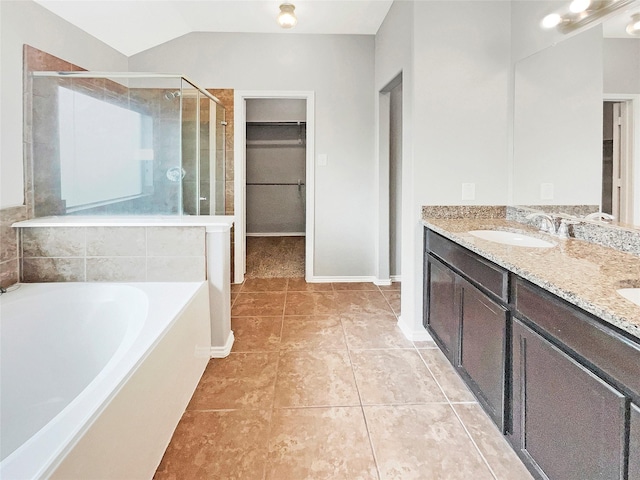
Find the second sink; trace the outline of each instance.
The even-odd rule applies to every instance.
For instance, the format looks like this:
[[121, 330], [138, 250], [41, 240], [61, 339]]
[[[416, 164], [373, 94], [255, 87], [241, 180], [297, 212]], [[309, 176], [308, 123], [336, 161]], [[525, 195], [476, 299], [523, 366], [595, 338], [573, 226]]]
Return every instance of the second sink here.
[[640, 288], [624, 288], [619, 290], [618, 288], [617, 293], [626, 299], [640, 306]]
[[506, 231], [494, 230], [475, 230], [467, 232], [471, 235], [482, 239], [498, 243], [523, 247], [542, 248], [549, 248], [555, 246], [554, 243], [524, 234]]

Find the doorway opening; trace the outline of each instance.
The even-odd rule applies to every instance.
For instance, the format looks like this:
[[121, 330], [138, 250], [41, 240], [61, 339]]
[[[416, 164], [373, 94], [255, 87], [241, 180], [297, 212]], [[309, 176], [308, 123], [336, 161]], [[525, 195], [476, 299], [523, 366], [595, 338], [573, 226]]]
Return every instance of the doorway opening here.
[[306, 187], [306, 101], [299, 99], [247, 99], [246, 107], [246, 276], [250, 278], [291, 277], [304, 277], [304, 251], [306, 227], [305, 217]]
[[379, 197], [380, 201], [379, 220], [378, 260], [377, 283], [382, 284], [388, 284], [392, 282], [401, 281], [401, 269], [402, 195], [402, 135], [403, 131], [402, 112], [402, 75], [401, 73], [379, 92], [379, 128], [378, 137], [379, 159]]
[[613, 216], [617, 222], [632, 224], [637, 224], [640, 216], [640, 207], [636, 206], [634, 198], [640, 194], [640, 172], [637, 171], [640, 164], [636, 159], [638, 152], [638, 134], [634, 135], [634, 124], [638, 124], [637, 120], [639, 101], [633, 98], [628, 98], [611, 96], [603, 102], [603, 138], [602, 191], [601, 210]]
[[241, 92], [235, 91], [235, 104], [237, 118], [234, 145], [235, 194], [234, 283], [243, 283], [245, 276], [255, 278], [288, 277], [304, 277], [308, 281], [313, 277], [313, 131], [313, 92]]

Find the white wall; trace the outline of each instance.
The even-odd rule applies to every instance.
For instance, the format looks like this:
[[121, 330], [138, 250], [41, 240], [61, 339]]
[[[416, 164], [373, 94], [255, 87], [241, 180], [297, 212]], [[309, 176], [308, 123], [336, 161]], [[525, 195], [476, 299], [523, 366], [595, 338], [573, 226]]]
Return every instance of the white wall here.
[[304, 122], [306, 119], [306, 100], [292, 99], [252, 99], [246, 102], [246, 122], [288, 122], [297, 121]]
[[[402, 75], [402, 214], [401, 222], [402, 226], [401, 238], [402, 250], [401, 268], [402, 274], [402, 318], [399, 324], [407, 337], [416, 339], [425, 338], [426, 333], [421, 324], [420, 302], [422, 297], [422, 280], [414, 281], [422, 272], [422, 260], [416, 257], [415, 252], [416, 244], [414, 236], [420, 222], [420, 216], [414, 207], [413, 180], [414, 157], [413, 152], [413, 134], [414, 88], [413, 57], [414, 15], [415, 1], [396, 1], [392, 5], [375, 38], [375, 81], [376, 117], [380, 123], [380, 93], [401, 71]], [[383, 221], [389, 205], [388, 198], [380, 194], [388, 184], [388, 164], [379, 151], [378, 158], [377, 198], [378, 218], [378, 263], [382, 265], [382, 257], [388, 256], [388, 232]], [[387, 128], [387, 126], [378, 124], [378, 128]]]
[[361, 35], [232, 34], [220, 33], [193, 33], [131, 57], [129, 64], [131, 71], [167, 71], [184, 73], [203, 87], [258, 91], [314, 91], [316, 119], [315, 144], [316, 154], [328, 154], [328, 166], [315, 168], [315, 276], [372, 276], [374, 268], [374, 226], [371, 220], [374, 216], [374, 109], [372, 100], [374, 72], [374, 37]]
[[636, 94], [640, 93], [640, 39], [605, 38], [603, 48], [604, 82], [604, 93], [629, 93]]
[[[509, 120], [508, 95], [510, 59], [510, 2], [491, 1], [421, 2], [395, 2], [376, 37], [376, 89], [380, 91], [401, 69], [403, 73], [403, 186], [402, 269], [403, 287], [401, 328], [409, 337], [418, 338], [425, 334], [422, 325], [422, 283], [423, 229], [420, 219], [422, 205], [491, 204], [505, 204], [507, 199], [507, 135]], [[476, 183], [476, 199], [470, 202], [461, 201], [461, 182]]]
[[22, 205], [24, 201], [23, 184], [23, 44], [27, 44], [44, 51], [89, 70], [108, 71], [128, 71], [128, 58], [88, 34], [58, 17], [30, 0], [1, 0], [0, 5], [0, 55], [1, 59], [0, 84], [1, 127], [0, 134], [0, 208]]

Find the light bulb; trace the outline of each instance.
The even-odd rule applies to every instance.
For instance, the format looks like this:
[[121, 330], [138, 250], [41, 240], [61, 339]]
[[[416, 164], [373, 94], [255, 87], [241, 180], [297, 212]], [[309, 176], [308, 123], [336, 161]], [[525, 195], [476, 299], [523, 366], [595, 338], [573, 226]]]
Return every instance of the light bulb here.
[[569, 6], [569, 10], [574, 13], [581, 13], [587, 10], [591, 4], [591, 0], [573, 0]]
[[294, 11], [296, 7], [292, 4], [288, 3], [284, 3], [280, 5], [280, 12], [278, 16], [278, 22], [281, 27], [286, 29], [293, 28], [297, 23], [297, 19]]
[[636, 36], [640, 36], [640, 13], [631, 16], [631, 21], [626, 27], [626, 31], [629, 35]]
[[562, 17], [558, 14], [557, 13], [553, 13], [544, 17], [541, 24], [543, 28], [548, 29], [558, 26], [563, 21]]

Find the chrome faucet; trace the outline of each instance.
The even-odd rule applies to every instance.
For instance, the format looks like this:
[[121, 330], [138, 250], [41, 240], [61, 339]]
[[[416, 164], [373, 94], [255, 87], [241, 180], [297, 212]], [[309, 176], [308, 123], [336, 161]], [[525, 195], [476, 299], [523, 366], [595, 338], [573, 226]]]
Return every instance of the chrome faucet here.
[[526, 216], [526, 220], [533, 220], [540, 217], [541, 221], [540, 230], [554, 235], [556, 234], [556, 223], [554, 218], [550, 215], [545, 213], [539, 212], [535, 212]]
[[563, 214], [554, 216], [540, 212], [535, 212], [526, 216], [526, 220], [533, 220], [536, 218], [541, 218], [542, 222], [541, 221], [540, 231], [563, 238], [571, 238], [572, 225], [578, 224], [580, 222], [576, 218], [569, 215]]

